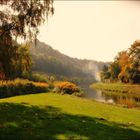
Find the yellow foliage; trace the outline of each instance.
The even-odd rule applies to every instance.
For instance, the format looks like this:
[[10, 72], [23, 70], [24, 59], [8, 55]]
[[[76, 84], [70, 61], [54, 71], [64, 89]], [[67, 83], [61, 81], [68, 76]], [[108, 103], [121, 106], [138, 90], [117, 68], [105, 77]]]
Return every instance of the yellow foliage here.
[[49, 87], [49, 84], [45, 82], [33, 82], [34, 85], [42, 87]]
[[56, 81], [58, 82], [54, 82], [54, 86], [58, 88], [59, 89], [61, 93], [66, 93], [71, 94], [75, 92], [79, 92], [79, 90], [78, 86], [73, 83], [65, 81], [64, 82]]
[[21, 94], [25, 94], [36, 93], [44, 92], [48, 91], [48, 87], [49, 87], [48, 83], [42, 82], [36, 82], [30, 81], [26, 79], [17, 79], [13, 80], [1, 80], [0, 83], [0, 97], [5, 97], [17, 95]]

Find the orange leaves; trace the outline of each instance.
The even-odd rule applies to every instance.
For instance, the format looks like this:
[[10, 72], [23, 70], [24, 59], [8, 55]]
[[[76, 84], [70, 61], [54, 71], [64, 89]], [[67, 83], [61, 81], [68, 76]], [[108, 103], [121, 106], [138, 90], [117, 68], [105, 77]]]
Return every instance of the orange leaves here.
[[45, 87], [49, 87], [49, 84], [45, 82], [34, 82], [32, 83], [36, 86]]
[[71, 94], [75, 92], [79, 92], [79, 88], [74, 84], [70, 82], [66, 82], [68, 81], [64, 82], [55, 82], [54, 85], [56, 87], [60, 90], [61, 93], [66, 93]]
[[124, 51], [120, 53], [119, 59], [119, 63], [120, 67], [123, 67], [127, 65], [129, 66], [130, 62], [129, 61], [129, 57], [126, 51]]

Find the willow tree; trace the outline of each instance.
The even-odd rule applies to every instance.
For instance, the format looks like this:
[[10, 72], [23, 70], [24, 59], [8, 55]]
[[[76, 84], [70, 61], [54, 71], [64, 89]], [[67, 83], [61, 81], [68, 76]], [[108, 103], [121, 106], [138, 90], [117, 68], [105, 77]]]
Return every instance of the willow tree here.
[[12, 72], [10, 72], [12, 69], [13, 63], [12, 65], [12, 60], [14, 57], [16, 53], [16, 48], [13, 42], [14, 39], [21, 38], [26, 40], [28, 39], [32, 40], [35, 39], [39, 31], [38, 27], [43, 23], [44, 23], [46, 19], [47, 19], [49, 14], [53, 14], [54, 9], [53, 8], [53, 0], [0, 0], [0, 72], [6, 74], [4, 75], [8, 78], [11, 77]]

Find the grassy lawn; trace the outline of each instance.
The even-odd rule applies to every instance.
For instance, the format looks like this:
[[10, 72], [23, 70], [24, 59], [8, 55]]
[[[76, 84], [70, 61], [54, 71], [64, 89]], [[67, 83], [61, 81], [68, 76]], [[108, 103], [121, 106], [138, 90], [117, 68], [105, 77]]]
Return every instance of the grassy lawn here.
[[7, 140], [9, 139], [20, 140], [24, 139], [29, 140], [37, 139], [42, 140], [48, 140], [65, 139], [72, 140], [76, 139], [103, 140], [140, 140], [140, 111], [136, 109], [129, 109], [97, 102], [92, 101], [72, 96], [47, 93], [43, 93], [41, 94], [35, 94], [18, 96], [4, 99], [0, 99], [0, 140]]
[[96, 84], [92, 84], [91, 87], [98, 89], [105, 90], [106, 91], [117, 92], [126, 93], [139, 94], [140, 96], [140, 85], [136, 84], [130, 84], [116, 83], [94, 83]]

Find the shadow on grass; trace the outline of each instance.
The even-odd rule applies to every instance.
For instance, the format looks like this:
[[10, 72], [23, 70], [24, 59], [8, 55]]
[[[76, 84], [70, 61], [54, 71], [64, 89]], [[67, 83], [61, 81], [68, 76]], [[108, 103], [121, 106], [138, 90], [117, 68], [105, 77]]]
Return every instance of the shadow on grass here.
[[109, 122], [103, 119], [94, 118], [80, 115], [74, 115], [66, 114], [59, 109], [51, 106], [42, 107], [34, 106], [30, 106], [26, 104], [3, 103], [2, 103], [0, 103], [0, 140], [9, 140], [7, 139], [22, 140], [34, 140], [38, 139], [41, 140], [47, 140], [64, 139], [71, 140], [78, 139], [103, 140], [115, 139], [116, 140], [139, 140], [140, 138], [140, 132], [132, 130], [114, 123]]

